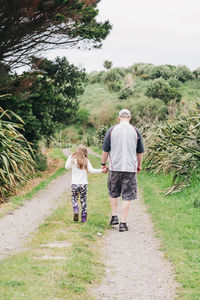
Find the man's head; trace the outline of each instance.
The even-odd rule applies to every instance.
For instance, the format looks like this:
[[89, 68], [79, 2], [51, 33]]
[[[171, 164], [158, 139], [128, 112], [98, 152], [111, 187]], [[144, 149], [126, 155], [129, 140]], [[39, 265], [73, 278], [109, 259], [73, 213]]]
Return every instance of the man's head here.
[[121, 121], [125, 121], [130, 122], [131, 118], [131, 112], [127, 109], [122, 109], [119, 113], [119, 120]]

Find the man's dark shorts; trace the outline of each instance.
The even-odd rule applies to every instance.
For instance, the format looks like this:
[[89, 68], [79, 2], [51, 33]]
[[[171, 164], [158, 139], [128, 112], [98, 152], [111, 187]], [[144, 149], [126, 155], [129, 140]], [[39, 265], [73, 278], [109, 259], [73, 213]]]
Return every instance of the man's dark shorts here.
[[108, 180], [108, 186], [109, 194], [111, 198], [116, 198], [120, 196], [121, 195], [123, 200], [132, 200], [137, 199], [137, 177], [136, 173], [124, 172], [113, 171], [109, 171]]

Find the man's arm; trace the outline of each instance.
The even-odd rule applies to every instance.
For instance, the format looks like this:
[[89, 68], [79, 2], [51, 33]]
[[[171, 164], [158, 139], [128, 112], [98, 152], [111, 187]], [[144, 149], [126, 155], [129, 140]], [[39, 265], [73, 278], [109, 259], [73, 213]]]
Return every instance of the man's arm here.
[[137, 172], [140, 172], [142, 167], [142, 161], [143, 157], [144, 147], [141, 134], [139, 133], [138, 129], [136, 129], [138, 136], [137, 147], [136, 151], [137, 153], [137, 157], [138, 163]]
[[109, 153], [104, 151], [103, 149], [102, 152], [102, 156], [101, 163], [106, 164], [106, 163], [108, 156]]
[[104, 167], [105, 169], [106, 162], [110, 151], [111, 149], [111, 133], [112, 127], [108, 129], [105, 135], [103, 144], [102, 149], [102, 158], [101, 163], [104, 164], [105, 164], [103, 167], [102, 165], [102, 169]]
[[137, 171], [140, 172], [142, 167], [142, 165], [143, 153], [137, 153], [138, 165]]

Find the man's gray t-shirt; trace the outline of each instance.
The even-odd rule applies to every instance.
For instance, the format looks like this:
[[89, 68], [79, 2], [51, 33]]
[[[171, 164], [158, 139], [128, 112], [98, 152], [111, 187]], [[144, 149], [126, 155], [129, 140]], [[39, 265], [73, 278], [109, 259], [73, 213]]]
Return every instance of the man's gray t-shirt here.
[[129, 123], [127, 122], [120, 122], [119, 124], [112, 127], [106, 132], [102, 149], [106, 152], [109, 152], [109, 171], [129, 172], [133, 172], [133, 173], [137, 172], [137, 153], [144, 153], [144, 148], [142, 138], [138, 130]]

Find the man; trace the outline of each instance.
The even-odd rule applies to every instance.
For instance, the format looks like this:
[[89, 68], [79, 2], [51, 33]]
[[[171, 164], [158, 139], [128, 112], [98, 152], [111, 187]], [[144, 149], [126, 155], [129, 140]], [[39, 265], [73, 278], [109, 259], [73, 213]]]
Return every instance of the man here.
[[[119, 224], [119, 231], [127, 231], [128, 227], [126, 221], [130, 207], [131, 200], [136, 199], [137, 197], [137, 181], [136, 174], [141, 171], [143, 153], [144, 149], [142, 138], [138, 130], [130, 124], [131, 116], [130, 110], [122, 109], [119, 113], [119, 124], [109, 128], [105, 135], [102, 150], [102, 163], [101, 161], [102, 168], [105, 168], [107, 159], [109, 156], [109, 168], [108, 185], [112, 215], [110, 225], [115, 225]], [[121, 194], [123, 202], [122, 205], [122, 215], [120, 224], [117, 216], [118, 198]]]

